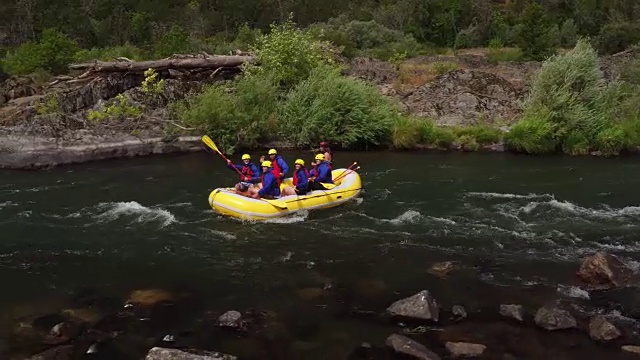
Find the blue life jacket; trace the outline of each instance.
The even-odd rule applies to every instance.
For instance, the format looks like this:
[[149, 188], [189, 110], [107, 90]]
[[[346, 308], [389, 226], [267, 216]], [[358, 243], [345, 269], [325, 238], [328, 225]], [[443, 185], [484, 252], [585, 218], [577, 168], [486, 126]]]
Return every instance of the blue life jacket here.
[[262, 198], [266, 195], [271, 195], [269, 196], [277, 197], [281, 194], [279, 186], [279, 181], [272, 172], [273, 168], [269, 168], [262, 176], [262, 188], [257, 192]]

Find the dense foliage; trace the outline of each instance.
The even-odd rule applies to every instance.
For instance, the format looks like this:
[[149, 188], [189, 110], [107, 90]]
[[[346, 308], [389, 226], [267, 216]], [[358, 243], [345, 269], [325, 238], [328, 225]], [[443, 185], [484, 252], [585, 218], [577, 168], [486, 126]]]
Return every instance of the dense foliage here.
[[223, 53], [235, 49], [246, 50], [262, 32], [268, 32], [271, 24], [284, 22], [290, 13], [294, 14], [294, 21], [314, 36], [328, 40], [343, 47], [345, 56], [366, 55], [388, 59], [398, 54], [412, 55], [445, 47], [461, 48], [494, 45], [522, 48], [523, 56], [534, 59], [544, 59], [556, 46], [572, 47], [579, 36], [589, 36], [599, 51], [607, 53], [616, 52], [640, 41], [640, 2], [635, 0], [597, 1], [573, 0], [560, 1], [552, 0], [330, 0], [322, 2], [247, 0], [51, 0], [4, 1], [0, 5], [0, 56], [8, 51], [2, 65], [7, 72], [18, 74], [43, 69], [53, 73], [64, 71], [64, 65], [73, 59], [84, 60], [95, 58], [109, 59], [117, 55], [140, 59], [205, 49], [208, 53]]
[[582, 155], [594, 151], [599, 151], [606, 155], [615, 155], [631, 147], [640, 145], [640, 112], [637, 106], [640, 96], [640, 86], [633, 82], [637, 79], [637, 63], [632, 63], [624, 73], [628, 81], [606, 83], [600, 70], [596, 53], [586, 40], [579, 40], [575, 48], [566, 54], [554, 56], [545, 62], [533, 82], [531, 93], [526, 103], [524, 117], [511, 130], [507, 138], [507, 144], [515, 150], [531, 153], [548, 153], [560, 151], [574, 155]]

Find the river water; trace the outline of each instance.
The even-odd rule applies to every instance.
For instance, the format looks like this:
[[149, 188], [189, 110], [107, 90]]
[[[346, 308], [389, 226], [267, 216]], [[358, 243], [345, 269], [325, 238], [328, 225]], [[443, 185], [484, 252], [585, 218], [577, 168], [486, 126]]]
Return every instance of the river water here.
[[[93, 291], [124, 300], [133, 289], [159, 288], [198, 294], [199, 309], [221, 313], [231, 309], [262, 308], [316, 320], [312, 338], [319, 347], [307, 350], [325, 359], [336, 340], [324, 335], [340, 331], [342, 348], [352, 348], [364, 341], [381, 344], [391, 328], [335, 315], [348, 308], [383, 312], [388, 303], [428, 288], [445, 307], [462, 303], [470, 313], [505, 303], [520, 303], [533, 308], [552, 298], [588, 299], [589, 294], [577, 286], [575, 274], [581, 258], [600, 249], [619, 255], [635, 267], [640, 259], [640, 165], [635, 157], [614, 159], [518, 156], [505, 154], [338, 152], [338, 166], [345, 167], [358, 160], [364, 185], [363, 197], [345, 206], [262, 223], [243, 222], [214, 214], [207, 205], [207, 195], [213, 188], [232, 185], [236, 177], [218, 156], [209, 153], [100, 162], [36, 172], [0, 171], [0, 281], [5, 285], [0, 297], [0, 308], [9, 309], [40, 301], [55, 305], [81, 291]], [[454, 261], [458, 268], [445, 280], [427, 272], [433, 262]], [[283, 153], [290, 165], [296, 157], [311, 158], [311, 153]], [[225, 350], [248, 351], [245, 346], [227, 346]], [[13, 326], [5, 315], [4, 330]]]

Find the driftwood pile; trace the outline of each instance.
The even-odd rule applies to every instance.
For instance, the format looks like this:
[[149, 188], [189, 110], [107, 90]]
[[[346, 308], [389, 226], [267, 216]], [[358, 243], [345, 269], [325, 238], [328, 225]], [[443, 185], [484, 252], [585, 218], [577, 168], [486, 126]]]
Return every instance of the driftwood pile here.
[[72, 64], [69, 67], [72, 72], [81, 72], [75, 76], [58, 76], [49, 86], [61, 84], [69, 85], [88, 82], [113, 74], [130, 75], [138, 77], [143, 75], [148, 69], [152, 69], [159, 73], [161, 78], [170, 78], [196, 80], [212, 79], [223, 73], [237, 74], [242, 64], [255, 61], [255, 57], [246, 53], [239, 52], [235, 55], [210, 55], [204, 52], [196, 55], [174, 55], [168, 58], [144, 61], [135, 61], [122, 57], [110, 62], [100, 61]]

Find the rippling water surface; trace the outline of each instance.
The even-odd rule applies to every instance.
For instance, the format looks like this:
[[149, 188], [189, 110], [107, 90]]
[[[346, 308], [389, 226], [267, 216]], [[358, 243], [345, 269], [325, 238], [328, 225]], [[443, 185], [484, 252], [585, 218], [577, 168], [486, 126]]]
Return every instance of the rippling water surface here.
[[[526, 289], [536, 289], [570, 297], [589, 297], [575, 286], [574, 274], [582, 256], [601, 249], [620, 255], [634, 267], [640, 259], [640, 166], [637, 159], [545, 158], [489, 154], [433, 154], [369, 152], [340, 152], [338, 166], [345, 167], [358, 160], [365, 190], [361, 199], [336, 209], [306, 213], [262, 223], [243, 222], [213, 214], [205, 201], [211, 189], [232, 184], [236, 177], [215, 154], [202, 154], [117, 161], [67, 167], [41, 172], [0, 172], [0, 281], [12, 288], [0, 294], [0, 304], [10, 305], [40, 297], [67, 294], [81, 288], [98, 288], [107, 293], [125, 295], [136, 288], [173, 287], [197, 289], [212, 306], [262, 305], [280, 307], [296, 297], [293, 290], [310, 285], [320, 277], [349, 288], [363, 279], [376, 279], [392, 289], [389, 299], [430, 287], [444, 301], [496, 302], [509, 297], [525, 302], [532, 301]], [[426, 273], [433, 261], [455, 260], [461, 264], [456, 288]], [[298, 156], [312, 156], [308, 153], [284, 153], [289, 164]], [[486, 290], [492, 296], [477, 296]]]

